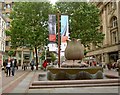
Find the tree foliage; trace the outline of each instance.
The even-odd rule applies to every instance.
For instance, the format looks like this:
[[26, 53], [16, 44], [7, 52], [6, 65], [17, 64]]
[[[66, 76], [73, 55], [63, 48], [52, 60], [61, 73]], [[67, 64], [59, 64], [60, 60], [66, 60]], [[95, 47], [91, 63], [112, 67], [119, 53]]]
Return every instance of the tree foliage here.
[[96, 45], [99, 43], [101, 43], [104, 37], [104, 36], [105, 35], [100, 32], [98, 32], [98, 29], [100, 25], [99, 14], [99, 9], [94, 5], [90, 3], [84, 2], [67, 2], [61, 3], [63, 2], [60, 2], [56, 3], [56, 8], [62, 13], [60, 14], [65, 14], [69, 15], [70, 31], [70, 37], [73, 38], [81, 39], [82, 44], [84, 44], [85, 48], [87, 45], [88, 47], [90, 43], [92, 43]]
[[[100, 26], [99, 14], [99, 10], [92, 4], [84, 2], [57, 2], [55, 6], [54, 7], [48, 2], [15, 2], [13, 8], [12, 12], [10, 16], [10, 17], [12, 20], [10, 27], [10, 31], [8, 31], [8, 35], [12, 36], [11, 37], [11, 43], [14, 48], [26, 46], [26, 47], [35, 48], [36, 55], [36, 59], [37, 57], [37, 48], [43, 46], [47, 44], [48, 30], [48, 15], [51, 14], [57, 14], [57, 10], [58, 10], [62, 13], [60, 14], [68, 14], [69, 16], [70, 35], [71, 38], [74, 38], [81, 39], [82, 44], [84, 44], [84, 46], [89, 46], [90, 43], [95, 43], [93, 44], [97, 45], [97, 43], [101, 43], [103, 39], [104, 35], [100, 32], [98, 32], [99, 24]], [[37, 63], [37, 59], [36, 60]]]
[[13, 7], [12, 14], [11, 12], [10, 18], [12, 19], [10, 31], [11, 31], [11, 43], [13, 48], [22, 47], [28, 47], [32, 49], [35, 48], [36, 59], [36, 63], [38, 64], [37, 49], [37, 48], [46, 44], [47, 40], [46, 38], [48, 37], [48, 28], [47, 30], [48, 23], [47, 25], [48, 19], [48, 14], [51, 13], [52, 9], [52, 7], [50, 3], [48, 2], [15, 2], [15, 3]]
[[17, 3], [17, 1], [14, 5], [13, 10], [11, 14], [11, 18], [13, 19], [11, 25], [11, 34], [12, 32], [11, 36], [11, 40], [12, 46], [17, 47], [21, 46], [34, 47], [38, 47], [46, 42], [47, 39], [46, 39], [48, 35], [47, 24], [48, 19], [48, 15], [51, 9], [50, 3], [48, 2], [21, 2]]
[[14, 56], [15, 55], [15, 51], [11, 50], [9, 51], [8, 52], [8, 56]]

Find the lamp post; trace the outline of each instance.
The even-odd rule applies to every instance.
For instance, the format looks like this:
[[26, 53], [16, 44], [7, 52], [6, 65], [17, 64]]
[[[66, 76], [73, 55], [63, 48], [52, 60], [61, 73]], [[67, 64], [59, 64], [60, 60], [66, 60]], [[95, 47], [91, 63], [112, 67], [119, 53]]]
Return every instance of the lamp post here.
[[60, 69], [60, 14], [59, 10], [57, 14], [58, 22], [58, 66]]

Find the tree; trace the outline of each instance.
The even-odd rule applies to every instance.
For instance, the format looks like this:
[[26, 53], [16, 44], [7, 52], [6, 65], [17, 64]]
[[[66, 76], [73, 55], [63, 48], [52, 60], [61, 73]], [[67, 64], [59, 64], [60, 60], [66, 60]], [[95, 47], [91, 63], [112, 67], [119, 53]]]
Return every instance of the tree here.
[[51, 54], [51, 61], [53, 62], [57, 59], [53, 52]]
[[99, 14], [99, 9], [93, 4], [85, 2], [63, 2], [65, 3], [61, 2], [57, 2], [55, 6], [56, 6], [56, 7], [61, 13], [62, 14], [67, 14], [69, 15], [70, 31], [70, 37], [73, 38], [81, 39], [81, 43], [86, 47], [89, 47], [90, 43], [92, 43], [96, 45], [98, 45], [98, 43], [101, 43], [104, 37], [104, 33], [103, 35], [102, 33], [98, 31], [100, 25]]
[[13, 48], [22, 47], [26, 47], [30, 48], [35, 49], [36, 57], [36, 69], [38, 69], [38, 62], [37, 49], [42, 46], [46, 44], [47, 39], [46, 39], [48, 35], [47, 23], [48, 19], [48, 14], [51, 13], [52, 6], [51, 5], [49, 2], [15, 2], [14, 7], [13, 5], [13, 10], [10, 16], [10, 17], [12, 20], [10, 29], [11, 37], [11, 43]]
[[11, 50], [9, 51], [8, 52], [8, 56], [10, 56], [10, 57], [14, 55], [15, 53], [15, 51]]

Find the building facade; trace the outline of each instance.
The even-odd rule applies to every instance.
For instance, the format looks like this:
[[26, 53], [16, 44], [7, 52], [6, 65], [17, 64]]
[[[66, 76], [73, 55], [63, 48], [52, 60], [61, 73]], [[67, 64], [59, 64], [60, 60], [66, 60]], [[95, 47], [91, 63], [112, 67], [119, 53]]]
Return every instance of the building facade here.
[[120, 2], [95, 2], [96, 6], [100, 9], [100, 16], [101, 24], [100, 29], [99, 27], [101, 33], [105, 34], [103, 41], [100, 45], [101, 46], [100, 48], [96, 46], [92, 45], [89, 52], [88, 52], [87, 56], [92, 56], [94, 55], [99, 62], [105, 62], [106, 64], [109, 63], [117, 62], [118, 59], [120, 59]]
[[[2, 0], [2, 2], [0, 2], [0, 9], [2, 12], [2, 14], [6, 21], [6, 28], [9, 29], [10, 27], [11, 19], [9, 18], [10, 14], [10, 13], [12, 10], [12, 8], [14, 4], [13, 0]], [[19, 65], [23, 65], [23, 62], [27, 60], [28, 61], [30, 61], [30, 58], [32, 54], [29, 49], [24, 47], [25, 48], [18, 48], [13, 51], [15, 51], [15, 52], [14, 56], [11, 56], [17, 59], [18, 66]], [[5, 55], [6, 53], [5, 59], [9, 58], [8, 57], [8, 52], [11, 50], [14, 50], [12, 49], [11, 48], [11, 44], [10, 39], [11, 39], [9, 35], [8, 37], [6, 34], [5, 48]]]
[[5, 32], [6, 26], [6, 22], [2, 15], [0, 13], [0, 65], [3, 65], [3, 56], [5, 52], [5, 42], [6, 36]]

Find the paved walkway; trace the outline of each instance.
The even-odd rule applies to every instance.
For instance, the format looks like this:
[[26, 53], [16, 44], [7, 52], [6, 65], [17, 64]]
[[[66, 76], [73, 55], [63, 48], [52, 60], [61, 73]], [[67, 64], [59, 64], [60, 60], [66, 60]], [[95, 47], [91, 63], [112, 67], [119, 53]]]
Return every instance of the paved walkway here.
[[30, 71], [31, 70], [27, 70], [25, 71], [20, 68], [19, 69], [15, 71], [15, 76], [6, 77], [5, 73], [4, 72], [3, 70], [2, 73], [2, 87], [0, 89], [1, 89], [3, 93], [8, 93], [12, 91], [25, 77]]
[[[30, 71], [28, 75], [27, 73], [27, 77], [26, 75], [21, 82], [20, 81], [18, 85], [16, 85], [16, 86], [13, 90], [8, 93], [118, 93], [118, 88], [120, 88], [120, 87], [116, 86], [104, 87], [82, 87], [84, 88], [77, 87], [71, 88], [73, 87], [69, 88], [55, 88], [39, 89], [29, 89], [29, 87], [33, 81], [38, 81], [38, 75], [41, 74], [46, 74], [46, 72], [41, 70], [36, 71], [35, 69], [34, 71]], [[109, 70], [104, 70], [104, 73], [107, 74], [114, 75], [118, 75], [118, 72], [114, 71], [115, 70], [107, 71]], [[46, 77], [42, 79], [42, 81], [45, 80], [47, 80]]]
[[109, 70], [105, 69], [104, 70], [104, 75], [105, 75], [109, 77], [113, 78], [117, 77], [115, 78], [119, 77], [120, 79], [119, 73], [120, 72], [118, 72], [114, 69]]

